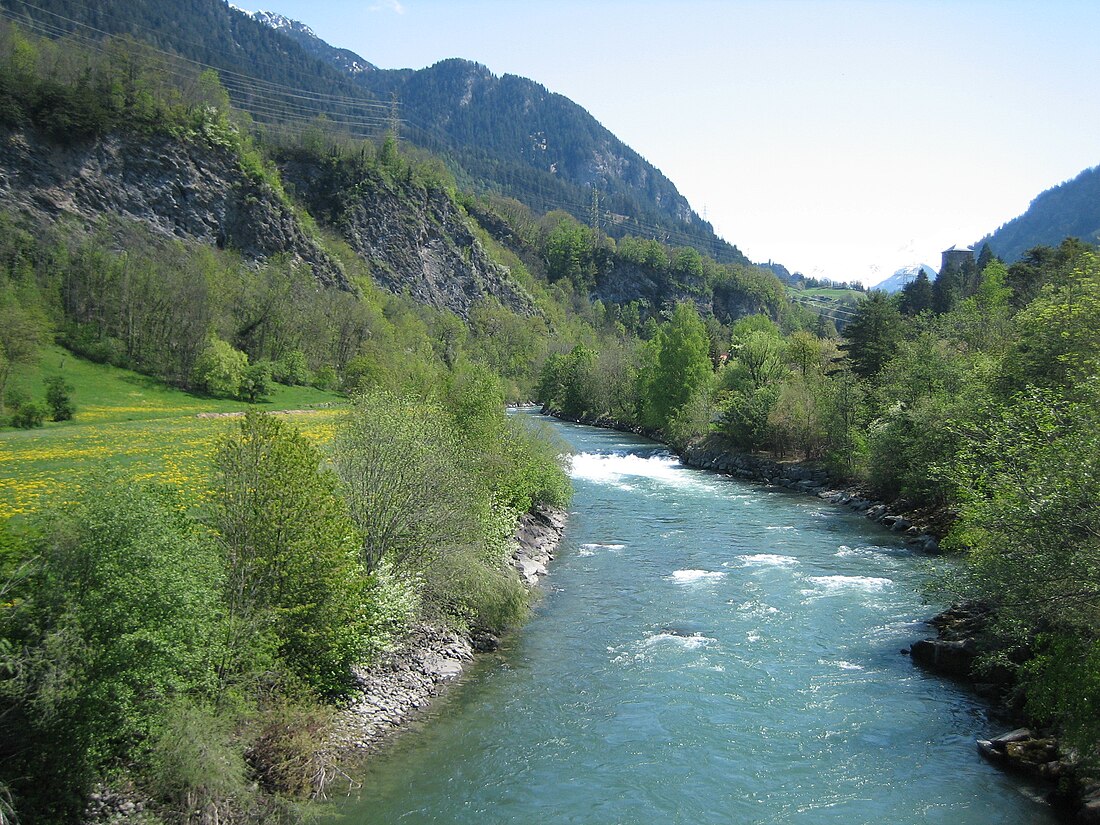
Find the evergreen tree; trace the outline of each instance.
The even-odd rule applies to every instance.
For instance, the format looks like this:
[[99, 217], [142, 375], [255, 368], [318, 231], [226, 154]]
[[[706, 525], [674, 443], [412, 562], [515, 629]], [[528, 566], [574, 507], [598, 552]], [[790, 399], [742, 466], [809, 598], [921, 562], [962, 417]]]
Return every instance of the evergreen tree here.
[[855, 318], [845, 327], [844, 336], [847, 342], [841, 349], [846, 349], [854, 373], [865, 378], [875, 376], [895, 352], [903, 334], [903, 321], [893, 299], [885, 293], [877, 290], [869, 293], [867, 298], [858, 305]]

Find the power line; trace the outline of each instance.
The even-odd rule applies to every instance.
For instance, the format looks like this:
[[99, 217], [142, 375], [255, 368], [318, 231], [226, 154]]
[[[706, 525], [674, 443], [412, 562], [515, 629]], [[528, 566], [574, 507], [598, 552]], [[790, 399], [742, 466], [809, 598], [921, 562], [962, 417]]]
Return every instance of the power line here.
[[[372, 101], [365, 97], [353, 97], [315, 92], [278, 83], [182, 56], [156, 47], [148, 43], [143, 43], [144, 48], [160, 57], [165, 63], [169, 61], [186, 64], [202, 70], [212, 70], [218, 73], [225, 87], [235, 86], [238, 91], [242, 88], [259, 97], [282, 100], [300, 100], [320, 106], [329, 105], [335, 108], [357, 108], [376, 111], [388, 117], [393, 114], [394, 106]], [[114, 37], [111, 33], [22, 0], [24, 6], [64, 22], [74, 28], [68, 28], [59, 24], [20, 15], [13, 11], [0, 9], [0, 15], [11, 21], [27, 26], [51, 37], [72, 36], [91, 48], [105, 52], [100, 42], [85, 32], [90, 32], [103, 38]], [[305, 104], [295, 104], [305, 108]]]

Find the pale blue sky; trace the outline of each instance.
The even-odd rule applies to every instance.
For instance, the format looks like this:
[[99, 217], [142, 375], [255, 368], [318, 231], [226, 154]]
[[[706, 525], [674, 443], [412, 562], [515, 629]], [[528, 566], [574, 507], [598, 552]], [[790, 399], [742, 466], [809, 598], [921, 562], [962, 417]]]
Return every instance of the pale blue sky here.
[[904, 265], [926, 261], [938, 269], [940, 250], [977, 239], [1023, 211], [1036, 194], [1100, 162], [1100, 2], [927, 1], [691, 0], [586, 0], [236, 0], [246, 8], [263, 7], [302, 21], [333, 45], [349, 48], [382, 68], [420, 68], [452, 56], [476, 60], [495, 72], [527, 76], [584, 106], [605, 126], [665, 172], [717, 232], [758, 262], [772, 259], [808, 274], [874, 283]]

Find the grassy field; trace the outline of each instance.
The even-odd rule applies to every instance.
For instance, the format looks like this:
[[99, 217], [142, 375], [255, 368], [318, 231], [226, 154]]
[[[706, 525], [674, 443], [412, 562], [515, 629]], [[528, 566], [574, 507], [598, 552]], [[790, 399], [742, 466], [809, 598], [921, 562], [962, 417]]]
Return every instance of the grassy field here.
[[[169, 484], [183, 490], [188, 500], [198, 505], [203, 500], [217, 442], [234, 424], [234, 418], [209, 415], [241, 412], [249, 406], [241, 402], [203, 397], [175, 390], [143, 375], [79, 359], [59, 348], [46, 348], [37, 367], [23, 370], [12, 382], [32, 398], [44, 397], [43, 381], [52, 375], [62, 375], [72, 387], [76, 413], [72, 422], [47, 422], [43, 428], [30, 430], [0, 429], [0, 519], [64, 505], [78, 493], [85, 479], [98, 472], [115, 469], [136, 480]], [[269, 400], [256, 406], [267, 411], [294, 411], [285, 414], [304, 434], [320, 443], [328, 441], [347, 401], [340, 396], [306, 387], [278, 387]]]
[[792, 292], [793, 296], [819, 300], [824, 299], [838, 303], [854, 306], [867, 294], [856, 290], [823, 288], [809, 288]]

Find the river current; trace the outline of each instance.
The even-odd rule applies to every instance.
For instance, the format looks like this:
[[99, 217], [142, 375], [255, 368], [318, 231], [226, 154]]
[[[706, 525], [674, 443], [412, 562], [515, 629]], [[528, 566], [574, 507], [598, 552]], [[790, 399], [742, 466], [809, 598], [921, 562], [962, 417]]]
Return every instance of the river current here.
[[900, 651], [928, 631], [922, 622], [939, 607], [923, 602], [921, 588], [932, 572], [933, 560], [907, 549], [896, 536], [850, 511], [810, 498], [683, 467], [658, 444], [620, 433], [554, 422], [550, 425], [577, 450], [572, 471], [576, 491], [567, 532], [532, 620], [497, 654], [483, 656], [467, 678], [438, 704], [428, 720], [371, 763], [354, 798], [341, 805], [341, 822], [368, 825], [399, 823], [584, 823], [590, 825], [745, 823], [1055, 823], [1031, 791], [978, 759], [974, 738], [997, 732], [980, 703], [962, 688], [919, 671]]

